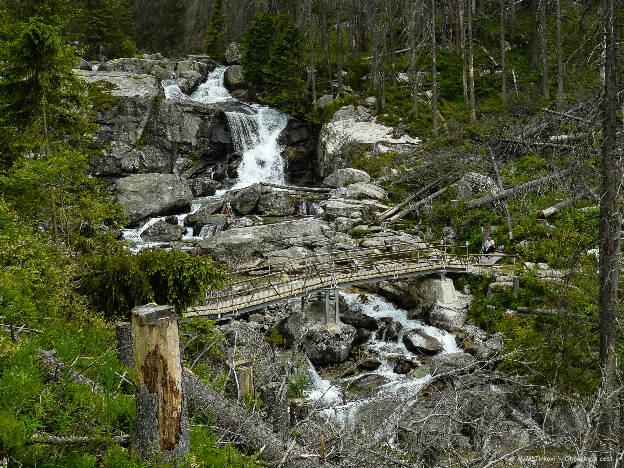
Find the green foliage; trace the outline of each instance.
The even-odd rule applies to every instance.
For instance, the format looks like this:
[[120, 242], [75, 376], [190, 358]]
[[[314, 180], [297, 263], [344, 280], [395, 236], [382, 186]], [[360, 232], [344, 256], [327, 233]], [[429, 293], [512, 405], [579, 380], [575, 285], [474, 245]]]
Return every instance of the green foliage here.
[[213, 263], [210, 258], [192, 257], [181, 251], [164, 251], [160, 249], [148, 249], [134, 255], [122, 248], [117, 248], [116, 251], [103, 252], [93, 263], [94, 274], [85, 279], [81, 290], [90, 297], [95, 307], [111, 317], [127, 315], [135, 306], [154, 301], [160, 304], [169, 304], [175, 306], [179, 313], [188, 307], [197, 303], [209, 288], [220, 288], [228, 278], [222, 267]]
[[222, 10], [222, 0], [214, 0], [212, 8], [211, 17], [207, 27], [204, 39], [204, 47], [207, 54], [208, 54], [216, 60], [223, 60], [226, 46], [225, 41], [225, 26], [224, 24], [225, 16]]
[[283, 111], [293, 114], [303, 113], [306, 104], [304, 84], [304, 45], [303, 34], [290, 15], [281, 15], [272, 17], [266, 13], [260, 13], [255, 15], [241, 42], [242, 55], [241, 62], [246, 80], [258, 89], [267, 92], [262, 101]]
[[72, 0], [73, 11], [72, 18], [68, 26], [70, 32], [84, 48], [83, 53], [85, 58], [89, 60], [97, 60], [100, 54], [110, 59], [115, 58], [133, 56], [136, 52], [136, 46], [132, 37], [134, 33], [134, 24], [126, 0]]
[[285, 341], [283, 336], [278, 329], [274, 328], [271, 328], [268, 333], [264, 336], [264, 340], [268, 342], [269, 343], [276, 345], [283, 345]]
[[268, 13], [259, 13], [254, 16], [250, 25], [242, 38], [241, 43], [242, 54], [240, 62], [243, 67], [245, 79], [250, 83], [260, 89], [264, 88], [265, 82], [265, 68], [270, 57], [274, 42], [273, 36], [275, 31], [273, 19]]
[[301, 398], [304, 396], [304, 392], [308, 387], [310, 380], [309, 376], [304, 372], [294, 372], [290, 377], [288, 384], [289, 391], [288, 392], [288, 398]]

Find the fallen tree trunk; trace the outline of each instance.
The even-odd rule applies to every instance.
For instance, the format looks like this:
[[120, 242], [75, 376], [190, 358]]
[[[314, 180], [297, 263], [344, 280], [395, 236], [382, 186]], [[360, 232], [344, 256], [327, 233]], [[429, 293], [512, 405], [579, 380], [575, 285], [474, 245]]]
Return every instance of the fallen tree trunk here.
[[41, 363], [49, 378], [56, 381], [65, 380], [65, 378], [62, 374], [66, 372], [66, 378], [71, 381], [84, 384], [92, 388], [92, 390], [104, 393], [104, 389], [89, 378], [72, 369], [68, 369], [65, 363], [57, 357], [54, 350], [48, 351], [38, 348], [37, 351], [40, 357]]
[[445, 193], [449, 189], [446, 187], [440, 190], [417, 202], [410, 205], [406, 208], [388, 220], [391, 224], [401, 219], [411, 212], [414, 211], [438, 198]]
[[574, 134], [567, 134], [550, 136], [549, 139], [550, 142], [560, 143], [564, 142], [577, 141], [585, 139], [590, 137], [592, 135], [589, 133], [578, 133]]
[[569, 151], [576, 150], [581, 150], [585, 152], [598, 153], [597, 149], [585, 146], [568, 145], [550, 142], [532, 141], [521, 140], [507, 139], [501, 139], [500, 142], [506, 143], [520, 145], [540, 147], [557, 149]]
[[[563, 209], [574, 204], [576, 202], [582, 199], [577, 196], [574, 196], [567, 199], [563, 200], [556, 204], [552, 206], [538, 212], [536, 217], [539, 219], [546, 219]], [[591, 189], [588, 191], [591, 193], [598, 189], [598, 187], [595, 187]]]
[[385, 211], [377, 217], [377, 221], [381, 222], [385, 220], [399, 211], [405, 206], [420, 196], [426, 193], [438, 185], [443, 179], [439, 179], [434, 182], [426, 186], [410, 196], [402, 202], [390, 209]]
[[584, 123], [589, 124], [593, 123], [591, 121], [577, 116], [572, 115], [567, 113], [555, 111], [545, 108], [541, 109], [548, 113], [564, 117]]
[[261, 182], [261, 185], [285, 190], [294, 191], [308, 192], [319, 193], [329, 193], [334, 189], [328, 188], [308, 187], [285, 185], [263, 182]]
[[568, 169], [559, 171], [537, 179], [533, 180], [512, 188], [505, 190], [501, 192], [469, 201], [466, 205], [467, 209], [471, 209], [486, 205], [499, 200], [503, 200], [516, 195], [522, 192], [539, 186], [547, 183], [557, 178], [561, 177], [570, 173], [573, 169]]
[[[295, 443], [286, 460], [283, 457], [292, 443], [286, 443], [274, 434], [272, 427], [247, 410], [242, 404], [230, 401], [203, 383], [189, 369], [183, 368], [182, 385], [190, 406], [196, 411], [213, 417], [218, 427], [228, 433], [228, 437], [254, 451], [259, 451], [258, 457], [267, 462], [277, 464], [283, 462], [282, 466], [310, 468], [321, 466], [330, 468], [334, 465], [321, 462], [319, 454], [311, 454]], [[131, 443], [129, 436], [117, 436], [110, 439], [98, 437], [62, 437], [42, 435], [36, 435], [30, 440], [34, 443], [54, 445], [62, 445], [111, 442], [123, 445]], [[44, 368], [54, 381], [65, 380], [59, 371], [67, 368], [66, 364], [55, 355], [55, 351], [37, 350]], [[101, 393], [105, 390], [86, 377], [70, 369], [67, 373], [67, 380], [84, 384]]]
[[96, 443], [100, 444], [113, 443], [128, 447], [131, 441], [131, 437], [127, 435], [117, 436], [113, 436], [109, 438], [103, 437], [77, 436], [55, 436], [36, 433], [26, 443], [33, 444], [60, 445], [58, 446], [68, 445], [91, 444]]
[[[311, 454], [297, 444], [292, 442], [289, 445], [275, 435], [272, 428], [258, 417], [249, 413], [247, 409], [239, 403], [231, 402], [206, 385], [186, 368], [183, 373], [183, 384], [190, 407], [200, 412], [212, 415], [217, 426], [228, 433], [228, 438], [233, 439], [235, 443], [239, 443], [259, 452], [259, 457], [264, 461], [277, 463], [283, 466], [302, 467], [333, 466], [326, 463], [321, 463], [319, 454]], [[285, 455], [292, 444], [292, 448], [286, 458]]]

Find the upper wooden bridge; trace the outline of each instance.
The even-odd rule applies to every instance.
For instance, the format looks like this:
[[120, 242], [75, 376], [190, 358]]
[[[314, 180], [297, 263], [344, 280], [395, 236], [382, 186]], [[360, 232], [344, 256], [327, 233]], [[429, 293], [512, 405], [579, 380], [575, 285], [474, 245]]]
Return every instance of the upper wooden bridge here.
[[204, 304], [190, 308], [184, 315], [185, 319], [200, 317], [218, 320], [233, 318], [241, 314], [273, 305], [287, 299], [309, 296], [316, 293], [325, 293], [327, 315], [330, 290], [335, 290], [336, 309], [336, 320], [338, 321], [338, 299], [337, 289], [354, 285], [421, 276], [476, 272], [483, 269], [501, 269], [495, 263], [503, 257], [510, 257], [515, 265], [515, 257], [498, 253], [489, 255], [470, 254], [467, 247], [443, 245], [414, 248], [413, 244], [395, 244], [387, 246], [338, 251], [309, 256], [289, 263], [241, 270], [232, 273], [234, 281], [221, 290], [211, 292], [206, 296]]

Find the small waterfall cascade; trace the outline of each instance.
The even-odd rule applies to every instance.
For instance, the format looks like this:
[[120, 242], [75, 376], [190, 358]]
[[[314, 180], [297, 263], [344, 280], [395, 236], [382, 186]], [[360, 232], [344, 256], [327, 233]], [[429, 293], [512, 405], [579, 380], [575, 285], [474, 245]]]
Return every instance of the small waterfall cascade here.
[[285, 184], [284, 165], [281, 155], [281, 148], [278, 141], [279, 134], [285, 129], [289, 116], [264, 105], [243, 103], [232, 97], [224, 84], [224, 78], [226, 67], [220, 66], [210, 73], [205, 82], [200, 85], [196, 91], [189, 96], [184, 95], [173, 79], [162, 81], [166, 99], [184, 100], [188, 99], [207, 104], [222, 104], [230, 127], [235, 150], [243, 153], [242, 161], [238, 169], [238, 181], [233, 188], [242, 188], [260, 182], [268, 182], [280, 184]]
[[386, 383], [381, 384], [372, 394], [368, 392], [364, 398], [350, 395], [341, 388], [365, 374], [344, 377], [334, 381], [323, 380], [309, 362], [308, 373], [311, 378], [306, 396], [320, 407], [320, 414], [330, 420], [346, 426], [354, 426], [357, 413], [364, 408], [374, 406], [377, 402], [389, 397], [398, 395], [407, 396], [413, 395], [423, 388], [431, 378], [430, 373], [417, 378], [413, 378], [395, 373], [393, 363], [399, 355], [409, 359], [419, 359], [408, 351], [402, 341], [403, 335], [410, 330], [418, 329], [437, 339], [442, 345], [442, 354], [460, 352], [453, 334], [416, 320], [408, 319], [406, 311], [397, 307], [380, 296], [373, 294], [365, 294], [366, 300], [363, 304], [359, 294], [340, 292], [349, 306], [360, 308], [362, 314], [378, 319], [389, 318], [402, 325], [397, 342], [383, 341], [377, 334], [378, 330], [374, 332], [366, 346], [381, 363], [378, 369], [368, 374], [385, 378]]

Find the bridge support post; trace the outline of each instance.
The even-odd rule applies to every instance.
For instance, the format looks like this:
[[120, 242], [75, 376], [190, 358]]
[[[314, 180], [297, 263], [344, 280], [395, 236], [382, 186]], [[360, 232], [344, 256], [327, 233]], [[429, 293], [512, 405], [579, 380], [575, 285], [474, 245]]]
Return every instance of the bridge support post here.
[[329, 304], [329, 299], [330, 301], [329, 295], [329, 291], [327, 288], [325, 291], [325, 310], [326, 320], [326, 324], [328, 324], [330, 323]]
[[335, 323], [340, 323], [339, 303], [339, 292], [338, 288], [335, 288], [334, 292], [335, 294]]
[[446, 273], [447, 272], [443, 271], [441, 272], [440, 273], [440, 278], [443, 282], [446, 278]]

